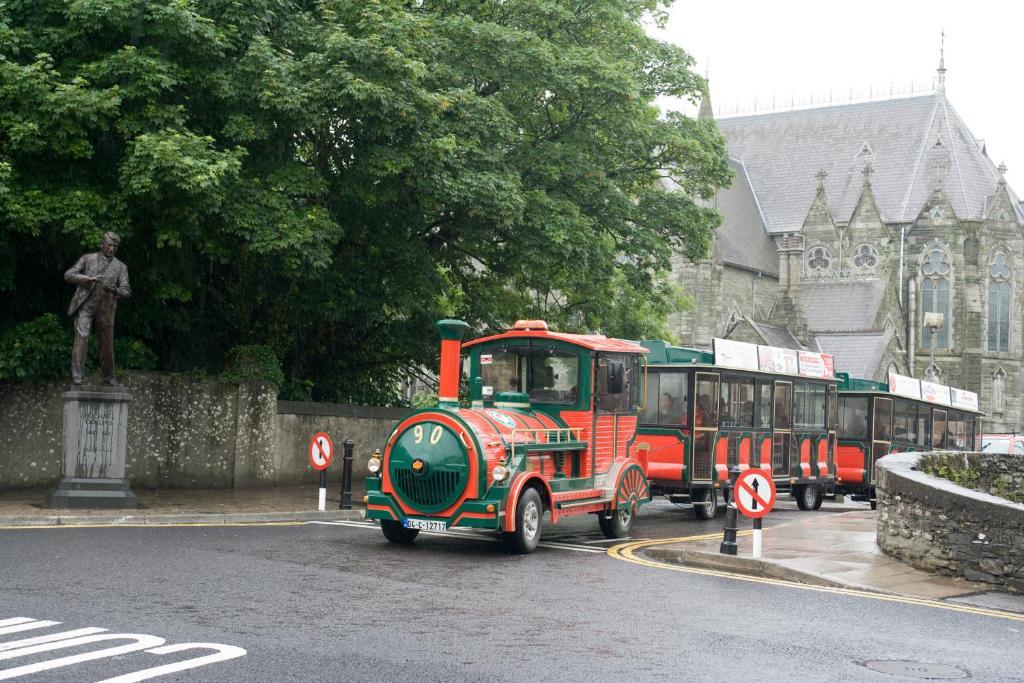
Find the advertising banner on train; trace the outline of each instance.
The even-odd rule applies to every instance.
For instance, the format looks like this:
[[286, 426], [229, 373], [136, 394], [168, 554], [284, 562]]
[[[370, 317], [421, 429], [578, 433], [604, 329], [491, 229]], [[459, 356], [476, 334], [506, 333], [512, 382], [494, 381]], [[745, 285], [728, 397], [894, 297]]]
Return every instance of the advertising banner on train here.
[[921, 390], [921, 399], [947, 406], [951, 404], [950, 388], [948, 386], [934, 383], [924, 380], [920, 380]]
[[761, 371], [792, 374], [796, 374], [798, 369], [798, 356], [796, 350], [757, 345], [759, 366]]
[[889, 373], [888, 378], [889, 392], [893, 394], [909, 398], [917, 399], [921, 399], [921, 384], [919, 380], [914, 378], [901, 375], [894, 373]]
[[834, 360], [831, 355], [805, 351], [798, 352], [799, 366], [799, 374], [804, 376], [818, 378], [834, 378]]
[[979, 410], [978, 394], [966, 390], [954, 388], [950, 388], [952, 406], [958, 408], [975, 411]]
[[713, 347], [715, 358], [715, 364], [721, 366], [742, 369], [759, 370], [758, 351], [758, 346], [750, 343], [714, 338]]

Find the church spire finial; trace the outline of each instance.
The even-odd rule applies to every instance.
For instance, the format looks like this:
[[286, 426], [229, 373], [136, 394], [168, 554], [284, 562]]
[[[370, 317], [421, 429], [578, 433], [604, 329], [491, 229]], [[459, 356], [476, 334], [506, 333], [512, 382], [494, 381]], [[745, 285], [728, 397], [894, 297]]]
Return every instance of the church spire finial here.
[[817, 190], [818, 194], [823, 194], [825, 191], [825, 181], [827, 177], [827, 173], [824, 169], [820, 169], [815, 175], [817, 179]]
[[710, 58], [705, 62], [705, 77], [702, 85], [701, 100], [698, 113], [698, 119], [713, 119], [714, 116], [711, 102], [709, 84], [710, 80], [709, 73], [709, 66]]
[[938, 91], [944, 93], [945, 89], [945, 80], [946, 70], [944, 62], [944, 26], [941, 31], [940, 46], [940, 59], [939, 66], [937, 70], [938, 82]]
[[862, 173], [864, 179], [863, 182], [863, 187], [866, 189], [871, 188], [871, 176], [874, 172], [874, 170], [871, 162], [867, 161], [864, 166]]
[[999, 174], [998, 183], [1001, 186], [1006, 185], [1005, 174], [1008, 169], [1005, 163], [1001, 163], [997, 168]]

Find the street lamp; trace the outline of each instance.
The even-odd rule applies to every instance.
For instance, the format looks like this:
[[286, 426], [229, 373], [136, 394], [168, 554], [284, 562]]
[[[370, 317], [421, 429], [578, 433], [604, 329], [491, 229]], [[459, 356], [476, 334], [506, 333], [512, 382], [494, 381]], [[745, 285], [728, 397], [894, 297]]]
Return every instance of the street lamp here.
[[931, 345], [930, 356], [930, 367], [935, 368], [934, 358], [935, 352], [935, 342], [937, 330], [943, 327], [944, 323], [944, 314], [935, 312], [926, 312], [924, 315], [924, 325], [929, 329]]

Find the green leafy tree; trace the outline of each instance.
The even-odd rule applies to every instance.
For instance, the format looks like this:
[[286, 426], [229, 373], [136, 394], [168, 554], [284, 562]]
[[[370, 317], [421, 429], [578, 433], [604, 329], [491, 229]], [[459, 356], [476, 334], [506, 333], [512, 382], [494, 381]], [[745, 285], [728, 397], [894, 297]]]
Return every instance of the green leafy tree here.
[[[126, 236], [120, 252], [131, 269], [135, 297], [119, 309], [119, 333], [145, 341], [166, 369], [223, 368], [228, 351], [240, 345], [266, 345], [283, 365], [285, 391], [320, 399], [391, 402], [405, 367], [435, 362], [434, 319], [455, 314], [482, 328], [502, 328], [517, 318], [542, 316], [561, 328], [636, 337], [659, 333], [681, 295], [664, 281], [672, 251], [704, 256], [719, 218], [703, 201], [730, 179], [722, 140], [713, 122], [657, 113], [657, 96], [698, 97], [702, 84], [685, 52], [646, 35], [643, 20], [663, 21], [665, 4], [653, 0], [313, 1], [262, 0], [0, 0], [0, 292], [11, 304], [0, 316], [0, 332], [67, 303], [61, 272], [108, 228]], [[679, 191], [663, 191], [670, 176]]]

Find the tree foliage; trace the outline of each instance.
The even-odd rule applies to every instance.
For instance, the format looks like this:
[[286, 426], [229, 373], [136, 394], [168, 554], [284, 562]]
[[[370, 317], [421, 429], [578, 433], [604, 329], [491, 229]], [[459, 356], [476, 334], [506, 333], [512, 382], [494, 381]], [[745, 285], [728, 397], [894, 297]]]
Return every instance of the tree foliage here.
[[[437, 345], [431, 322], [441, 316], [461, 316], [480, 328], [500, 328], [521, 317], [544, 317], [563, 330], [595, 330], [629, 336], [658, 333], [680, 296], [664, 279], [673, 250], [693, 258], [705, 255], [719, 218], [703, 200], [729, 180], [723, 142], [712, 121], [657, 113], [657, 96], [698, 97], [702, 83], [682, 49], [649, 38], [641, 23], [664, 19], [660, 0], [0, 0], [0, 292], [11, 305], [0, 316], [0, 331], [60, 308], [69, 294], [59, 276], [109, 228], [125, 235], [120, 254], [130, 267], [135, 298], [119, 308], [119, 333], [146, 341], [167, 369], [221, 368], [229, 348], [265, 344], [282, 360], [287, 386], [311, 385], [314, 398], [388, 402], [404, 366], [431, 361]], [[663, 191], [669, 168], [679, 191]]]

